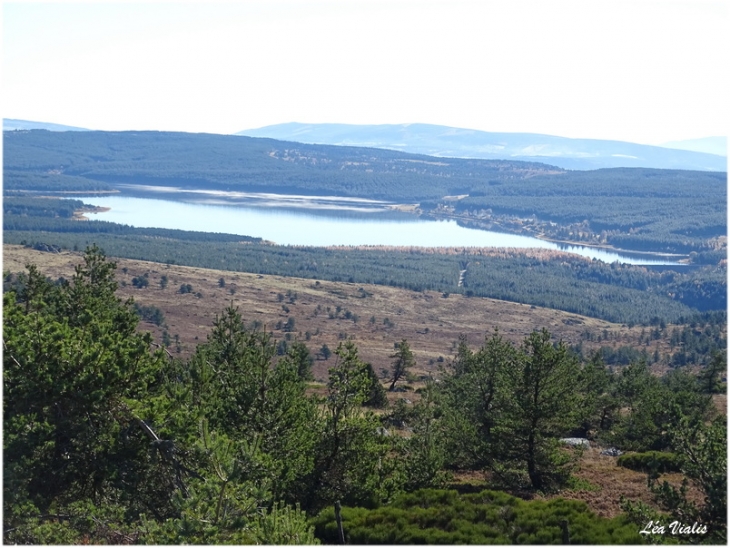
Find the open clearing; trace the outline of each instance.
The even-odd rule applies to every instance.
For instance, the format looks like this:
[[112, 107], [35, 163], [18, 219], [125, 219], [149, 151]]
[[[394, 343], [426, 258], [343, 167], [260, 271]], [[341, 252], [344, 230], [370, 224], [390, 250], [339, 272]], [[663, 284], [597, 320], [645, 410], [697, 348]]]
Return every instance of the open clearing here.
[[[305, 342], [314, 355], [325, 343], [333, 351], [341, 340], [351, 338], [356, 342], [362, 359], [371, 363], [377, 373], [390, 365], [395, 343], [407, 338], [417, 360], [416, 374], [430, 375], [438, 372], [438, 367], [452, 358], [460, 335], [465, 335], [470, 346], [477, 347], [497, 328], [504, 337], [518, 344], [532, 331], [547, 327], [555, 339], [578, 345], [584, 332], [611, 334], [610, 340], [599, 343], [583, 342], [584, 349], [592, 349], [604, 345], [638, 344], [641, 327], [628, 327], [567, 312], [486, 298], [451, 295], [444, 297], [440, 292], [428, 291], [418, 292], [384, 286], [325, 281], [224, 271], [115, 258], [120, 298], [132, 298], [141, 305], [158, 307], [162, 309], [170, 338], [179, 337], [181, 357], [189, 355], [198, 343], [205, 341], [216, 315], [229, 305], [237, 306], [246, 322], [258, 321], [280, 339], [288, 335], [275, 326], [292, 318], [295, 324], [289, 337]], [[49, 253], [12, 245], [4, 245], [3, 271], [24, 272], [26, 264], [33, 263], [51, 279], [72, 277], [74, 266], [82, 261], [80, 252]], [[326, 377], [331, 361], [317, 360], [314, 367], [315, 377], [321, 381]], [[161, 342], [163, 328], [141, 321], [139, 329], [152, 331], [156, 341]], [[132, 286], [132, 279], [148, 274], [149, 286], [141, 290]], [[646, 351], [669, 351], [665, 341], [653, 341]], [[192, 291], [184, 294], [179, 291], [183, 284], [190, 284]], [[163, 290], [159, 282], [166, 275], [169, 284]]]

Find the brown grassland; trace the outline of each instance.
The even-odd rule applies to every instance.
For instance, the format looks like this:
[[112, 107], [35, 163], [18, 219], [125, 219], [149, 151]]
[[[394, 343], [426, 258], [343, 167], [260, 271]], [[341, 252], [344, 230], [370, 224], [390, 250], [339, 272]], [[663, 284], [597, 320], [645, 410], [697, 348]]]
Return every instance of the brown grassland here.
[[[306, 343], [314, 355], [326, 343], [333, 351], [341, 340], [351, 338], [356, 342], [361, 359], [372, 364], [376, 373], [389, 368], [395, 343], [407, 338], [416, 358], [415, 376], [437, 375], [440, 367], [451, 361], [460, 335], [465, 335], [470, 346], [477, 347], [497, 328], [504, 337], [518, 345], [532, 330], [547, 328], [555, 338], [571, 344], [579, 343], [583, 332], [610, 334], [609, 340], [598, 342], [583, 341], [584, 350], [598, 349], [602, 345], [638, 345], [642, 326], [629, 327], [571, 313], [492, 299], [451, 295], [446, 298], [440, 293], [431, 291], [417, 292], [389, 287], [213, 270], [126, 259], [113, 259], [117, 264], [116, 278], [120, 285], [119, 296], [124, 299], [131, 297], [141, 305], [155, 306], [162, 310], [170, 337], [179, 336], [180, 348], [170, 347], [171, 355], [183, 358], [190, 355], [198, 344], [205, 341], [216, 315], [229, 305], [237, 306], [246, 322], [258, 321], [279, 340], [286, 334], [274, 327], [293, 317], [295, 327], [290, 336]], [[645, 474], [618, 467], [615, 458], [600, 455], [600, 449], [591, 446], [581, 457], [577, 476], [595, 487], [590, 490], [567, 491], [561, 495], [586, 501], [593, 510], [604, 516], [614, 516], [620, 511], [618, 503], [620, 495], [650, 503]], [[72, 277], [74, 265], [81, 263], [81, 252], [48, 253], [12, 245], [3, 245], [3, 271], [15, 273], [25, 271], [25, 264], [34, 264], [51, 279]], [[324, 381], [335, 358], [315, 360], [313, 371], [317, 381]], [[671, 350], [665, 337], [644, 347], [650, 353], [668, 354]], [[480, 485], [483, 481], [481, 474], [460, 474], [455, 477], [456, 484]], [[140, 329], [152, 332], [157, 343], [161, 341], [163, 328], [141, 321]], [[132, 286], [132, 278], [148, 274], [149, 286], [140, 290]], [[411, 381], [407, 396], [411, 401], [419, 397], [414, 391], [421, 383]], [[726, 396], [716, 399], [720, 411], [726, 413]], [[182, 294], [179, 290], [182, 284], [190, 284], [193, 292]], [[161, 276], [167, 276], [169, 285], [163, 290], [160, 285]], [[665, 477], [677, 484], [681, 478], [675, 473]], [[399, 399], [404, 393], [387, 393], [391, 400]], [[218, 282], [221, 278], [226, 282], [222, 288]], [[350, 320], [343, 317], [349, 310]], [[658, 366], [654, 373], [662, 374]]]
[[[204, 342], [216, 315], [231, 304], [239, 309], [246, 322], [259, 321], [280, 340], [286, 333], [275, 329], [276, 324], [293, 317], [295, 328], [291, 335], [306, 343], [314, 353], [326, 343], [333, 351], [341, 340], [351, 338], [356, 342], [361, 359], [372, 364], [376, 372], [389, 367], [395, 343], [407, 338], [418, 364], [414, 373], [425, 375], [437, 373], [439, 364], [452, 358], [460, 335], [466, 335], [469, 344], [476, 348], [497, 328], [504, 337], [518, 345], [532, 330], [548, 329], [555, 339], [578, 345], [582, 332], [609, 333], [611, 339], [600, 342], [583, 341], [584, 350], [597, 349], [601, 346], [638, 345], [641, 326], [628, 327], [597, 319], [551, 309], [492, 299], [451, 294], [446, 299], [440, 292], [428, 291], [419, 292], [383, 286], [242, 273], [114, 258], [120, 298], [131, 297], [141, 305], [158, 307], [163, 311], [170, 337], [179, 336], [182, 357], [188, 356], [199, 342]], [[51, 279], [72, 277], [74, 266], [81, 262], [81, 252], [48, 253], [13, 245], [4, 245], [3, 271], [23, 272], [26, 264], [34, 264]], [[315, 378], [325, 380], [330, 364], [324, 360], [317, 360], [314, 367]], [[660, 339], [645, 347], [652, 354], [656, 348], [662, 354], [670, 352], [668, 341]], [[140, 329], [150, 331], [159, 343], [163, 329], [150, 323], [140, 322]], [[149, 286], [142, 289], [134, 288], [131, 279], [148, 274]], [[192, 292], [183, 294], [178, 291], [183, 284], [191, 284]], [[161, 276], [167, 276], [169, 285], [163, 290], [160, 285]], [[347, 311], [356, 316], [358, 321], [344, 318]], [[286, 294], [297, 294], [294, 303]], [[305, 341], [305, 332], [310, 332], [310, 341]], [[218, 286], [221, 278], [226, 282], [224, 287]]]

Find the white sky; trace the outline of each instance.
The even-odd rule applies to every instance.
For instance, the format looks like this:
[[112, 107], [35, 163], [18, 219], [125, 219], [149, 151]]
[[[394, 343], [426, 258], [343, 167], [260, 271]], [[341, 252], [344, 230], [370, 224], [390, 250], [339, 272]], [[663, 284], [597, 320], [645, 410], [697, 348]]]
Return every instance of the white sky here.
[[655, 144], [671, 140], [727, 135], [730, 88], [728, 1], [690, 0], [336, 0], [255, 0], [234, 2], [72, 3], [3, 2], [2, 117], [48, 122], [105, 130], [143, 129], [227, 133], [284, 122], [380, 124], [421, 122], [492, 131], [544, 133], [569, 137], [613, 139]]

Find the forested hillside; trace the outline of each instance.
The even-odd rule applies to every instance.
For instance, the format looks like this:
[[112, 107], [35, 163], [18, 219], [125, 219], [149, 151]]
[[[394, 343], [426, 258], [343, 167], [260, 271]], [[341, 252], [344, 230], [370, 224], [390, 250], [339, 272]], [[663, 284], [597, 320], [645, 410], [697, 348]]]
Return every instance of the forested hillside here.
[[[585, 544], [643, 543], [650, 540], [640, 533], [649, 520], [701, 525], [668, 541], [726, 543], [726, 422], [712, 401], [725, 387], [726, 352], [719, 352], [696, 374], [682, 368], [659, 378], [641, 360], [615, 370], [606, 366], [600, 353], [583, 358], [542, 328], [515, 345], [495, 330], [476, 348], [462, 340], [447, 364], [403, 398], [396, 397], [415, 365], [410, 342], [404, 339], [394, 344], [390, 376], [385, 384], [359, 356], [356, 342], [346, 339], [333, 351], [326, 383], [311, 383], [312, 354], [305, 341], [294, 341], [282, 355], [272, 332], [245, 320], [249, 311], [229, 307], [219, 313], [209, 334], [185, 360], [153, 348], [151, 335], [138, 330], [139, 307], [118, 297], [115, 265], [96, 247], [88, 249], [71, 279], [49, 280], [33, 265], [4, 292], [3, 339], [4, 542], [26, 544], [114, 543], [119, 544], [306, 544], [339, 542], [333, 507], [341, 503], [345, 540], [350, 543], [480, 543], [523, 544], [571, 542]], [[619, 496], [603, 487], [615, 475], [643, 476], [630, 469], [649, 470], [648, 486], [620, 503], [622, 513], [600, 516], [585, 503], [561, 497], [599, 490], [603, 498]], [[590, 438], [591, 448], [582, 451], [560, 441], [567, 436]], [[626, 460], [597, 453], [608, 445], [632, 452]], [[581, 469], [589, 466], [605, 475], [587, 480]], [[676, 488], [683, 479], [689, 490]]]
[[[598, 243], [609, 243], [618, 248], [683, 253], [723, 248], [724, 244], [720, 238], [727, 234], [727, 194], [725, 173], [703, 174], [697, 172], [673, 170], [623, 169], [605, 169], [589, 172], [589, 177], [583, 172], [569, 172], [558, 175], [548, 175], [507, 185], [490, 185], [487, 190], [472, 192], [465, 198], [455, 203], [456, 212], [471, 212], [476, 220], [482, 210], [490, 210], [523, 218], [542, 213], [561, 227], [541, 226], [542, 230], [559, 238]], [[573, 225], [570, 230], [559, 231], [565, 225]]]
[[544, 164], [512, 161], [439, 158], [378, 149], [316, 145], [222, 135], [151, 132], [51, 132], [38, 130], [7, 132], [4, 141], [4, 183], [6, 192], [107, 191], [122, 183], [198, 188], [369, 198], [402, 203], [418, 203], [422, 214], [453, 216], [473, 226], [531, 233], [549, 238], [612, 245], [619, 248], [689, 254], [725, 251], [727, 190], [725, 173], [646, 169], [608, 169], [572, 172]]
[[329, 248], [279, 246], [262, 243], [257, 239], [234, 235], [133, 227], [100, 221], [79, 221], [43, 216], [23, 216], [10, 213], [19, 206], [9, 199], [4, 220], [4, 242], [44, 249], [78, 250], [95, 243], [114, 256], [243, 272], [303, 277], [315, 279], [386, 285], [420, 291], [426, 289], [477, 297], [488, 297], [553, 308], [617, 322], [646, 325], [661, 321], [672, 322], [703, 311], [726, 309], [727, 289], [725, 266], [688, 267], [680, 265], [673, 270], [654, 271], [645, 267], [604, 263], [558, 252], [453, 248], [449, 249]]
[[334, 147], [221, 135], [155, 132], [67, 132], [28, 131], [4, 133], [4, 167], [12, 188], [19, 187], [16, 177], [31, 173], [72, 176], [109, 183], [129, 183], [259, 190], [376, 198], [397, 201], [416, 200], [460, 193], [467, 186], [485, 184], [487, 179], [503, 180], [528, 177], [539, 173], [562, 172], [560, 168], [538, 163], [476, 160], [447, 160], [375, 149]]

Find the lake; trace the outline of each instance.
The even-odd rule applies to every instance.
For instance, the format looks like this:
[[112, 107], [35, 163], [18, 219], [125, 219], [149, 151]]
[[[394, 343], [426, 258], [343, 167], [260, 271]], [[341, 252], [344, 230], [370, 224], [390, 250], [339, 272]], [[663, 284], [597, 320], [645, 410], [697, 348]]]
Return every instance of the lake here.
[[137, 227], [151, 227], [237, 234], [257, 237], [282, 245], [322, 246], [345, 245], [373, 245], [443, 247], [455, 246], [533, 248], [561, 250], [608, 262], [618, 261], [633, 264], [657, 265], [678, 264], [669, 257], [656, 258], [623, 252], [619, 253], [589, 247], [564, 245], [526, 236], [461, 227], [453, 220], [426, 220], [412, 214], [391, 209], [387, 202], [349, 198], [300, 196], [218, 191], [186, 191], [173, 187], [147, 187], [129, 184], [122, 192], [130, 195], [90, 196], [78, 198], [89, 204], [111, 208], [106, 213], [86, 214], [88, 218], [109, 221]]

